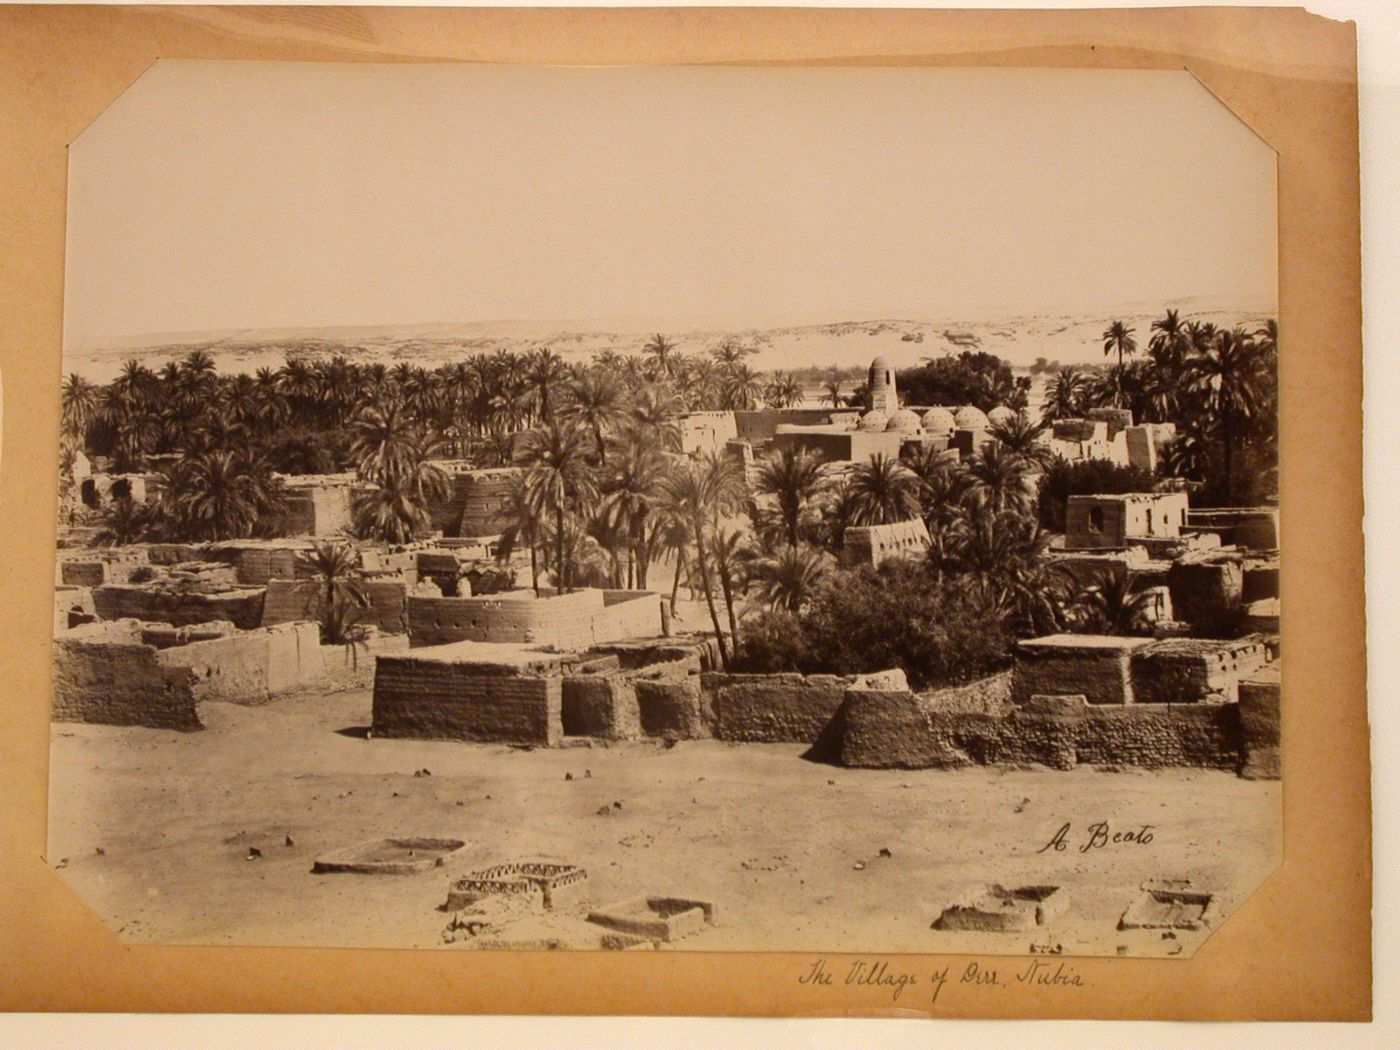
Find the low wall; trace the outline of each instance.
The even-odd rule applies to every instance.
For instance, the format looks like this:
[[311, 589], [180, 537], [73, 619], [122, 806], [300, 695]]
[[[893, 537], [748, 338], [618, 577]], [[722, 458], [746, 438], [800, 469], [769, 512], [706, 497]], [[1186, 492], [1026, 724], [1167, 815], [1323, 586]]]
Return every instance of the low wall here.
[[[322, 597], [324, 584], [316, 580], [270, 580], [267, 586], [261, 619], [261, 626], [300, 621], [320, 622], [324, 617]], [[369, 602], [369, 607], [360, 611], [358, 623], [376, 627], [384, 634], [405, 634], [408, 630], [407, 599], [409, 586], [401, 580], [371, 580], [361, 582], [361, 588]]]
[[861, 566], [878, 567], [890, 559], [925, 556], [930, 546], [930, 537], [925, 521], [917, 519], [874, 526], [849, 527], [844, 530], [840, 560], [843, 567], [849, 568]]
[[104, 620], [133, 618], [144, 621], [168, 623], [174, 626], [183, 626], [226, 619], [245, 631], [257, 628], [263, 620], [264, 588], [243, 588], [210, 593], [188, 593], [150, 588], [142, 585], [109, 584], [93, 589], [93, 599], [97, 614]]
[[635, 685], [627, 677], [617, 674], [579, 674], [562, 678], [561, 701], [561, 721], [564, 735], [595, 737], [614, 740], [635, 740], [641, 736], [642, 728]]
[[714, 713], [716, 738], [730, 741], [811, 743], [841, 705], [850, 680], [839, 676], [787, 674], [730, 674], [712, 672], [701, 675], [701, 686]]
[[1168, 581], [1174, 613], [1178, 618], [1194, 624], [1211, 625], [1229, 617], [1241, 608], [1243, 596], [1243, 567], [1239, 561], [1207, 555], [1199, 558], [1183, 558], [1173, 563], [1168, 573]]
[[1239, 684], [1239, 717], [1241, 736], [1241, 760], [1240, 775], [1247, 779], [1279, 779], [1281, 775], [1281, 752], [1280, 745], [1281, 717], [1280, 668], [1275, 665], [1260, 672]]
[[661, 634], [660, 596], [651, 592], [625, 592], [588, 589], [566, 594], [539, 597], [513, 592], [514, 596], [450, 597], [408, 597], [407, 602], [408, 632], [414, 646], [432, 646], [464, 641], [530, 644], [565, 650], [586, 649], [599, 644]]
[[1133, 653], [1131, 664], [1133, 702], [1169, 704], [1234, 701], [1237, 697], [1237, 684], [1242, 677], [1264, 667], [1268, 657], [1263, 641], [1256, 639], [1225, 641], [1184, 638], [1157, 640]]
[[180, 730], [202, 729], [194, 689], [194, 673], [187, 668], [165, 666], [158, 661], [156, 649], [135, 642], [129, 643], [57, 638], [54, 644], [54, 683], [52, 720]]
[[[935, 703], [906, 692], [852, 691], [848, 695], [827, 736], [837, 738], [824, 755], [813, 755], [849, 766], [868, 768], [922, 768], [995, 763], [1037, 763], [1064, 770], [1081, 763], [1152, 768], [1174, 766], [1239, 769], [1245, 753], [1239, 704], [1096, 706], [1072, 696], [1038, 697], [1003, 714], [940, 711]], [[1269, 739], [1277, 746], [1277, 726], [1260, 728], [1256, 751]]]
[[1133, 702], [1130, 668], [1130, 658], [1133, 650], [1149, 643], [1147, 639], [1084, 635], [1054, 635], [1020, 642], [1015, 647], [1013, 674], [1013, 695], [1017, 702], [1025, 703], [1033, 695], [1083, 695], [1093, 704], [1127, 704]]
[[297, 623], [230, 635], [159, 650], [156, 660], [163, 666], [188, 668], [194, 675], [193, 691], [197, 701], [222, 701], [240, 703], [261, 703], [278, 693], [288, 691], [321, 680], [325, 670], [319, 639], [319, 626], [311, 623]]
[[544, 746], [557, 745], [562, 737], [562, 678], [525, 675], [512, 668], [486, 666], [424, 657], [420, 655], [381, 655], [376, 659], [372, 728], [374, 736], [530, 744]]

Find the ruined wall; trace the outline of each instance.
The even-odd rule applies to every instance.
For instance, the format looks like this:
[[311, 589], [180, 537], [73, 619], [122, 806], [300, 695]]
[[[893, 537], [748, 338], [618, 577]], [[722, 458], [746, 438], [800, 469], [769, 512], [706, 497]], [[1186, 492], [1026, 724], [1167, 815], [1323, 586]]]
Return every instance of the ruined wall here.
[[70, 554], [60, 553], [58, 583], [75, 586], [96, 587], [110, 583], [125, 583], [136, 570], [150, 565], [146, 552], [139, 547], [104, 551], [83, 551]]
[[1276, 550], [1279, 546], [1279, 514], [1277, 508], [1269, 507], [1252, 508], [1211, 508], [1193, 509], [1187, 514], [1188, 527], [1220, 532], [1223, 543], [1237, 545], [1256, 550]]
[[562, 678], [561, 699], [561, 718], [564, 735], [588, 736], [614, 740], [634, 740], [641, 736], [642, 728], [635, 686], [629, 678], [620, 674], [579, 674]]
[[158, 662], [156, 650], [138, 643], [88, 641], [81, 638], [56, 638], [54, 645], [54, 684], [52, 720], [183, 730], [201, 729], [191, 671], [187, 668], [167, 667]]
[[354, 689], [371, 688], [374, 681], [377, 657], [384, 654], [407, 653], [409, 646], [407, 635], [376, 634], [353, 645], [339, 644], [319, 645], [320, 654], [324, 670], [323, 691], [329, 693]]
[[255, 542], [220, 544], [209, 548], [208, 554], [230, 564], [235, 568], [237, 581], [243, 585], [264, 586], [271, 580], [290, 580], [309, 575], [306, 570], [298, 571], [300, 558], [311, 551], [309, 547], [301, 545], [277, 545], [254, 541]]
[[1247, 779], [1279, 779], [1281, 775], [1280, 733], [1281, 729], [1281, 667], [1276, 664], [1256, 673], [1238, 685], [1239, 703], [1238, 710], [1241, 735], [1241, 756], [1240, 775]]
[[930, 544], [930, 536], [925, 523], [921, 518], [884, 525], [845, 528], [843, 536], [840, 564], [847, 569], [862, 566], [878, 567], [885, 562], [895, 558], [918, 557], [926, 554]]
[[181, 626], [220, 620], [230, 621], [241, 629], [250, 630], [259, 626], [263, 618], [264, 588], [242, 588], [212, 593], [182, 592], [128, 584], [110, 584], [94, 588], [93, 599], [98, 615], [105, 620], [131, 618], [151, 622], [160, 622]]
[[1158, 640], [1134, 652], [1131, 659], [1131, 677], [1134, 702], [1161, 704], [1234, 701], [1237, 697], [1237, 684], [1242, 677], [1264, 667], [1268, 657], [1262, 641], [1255, 639], [1228, 641], [1182, 638]]
[[96, 612], [90, 588], [78, 586], [61, 586], [55, 587], [54, 616], [54, 632], [66, 630], [76, 623], [96, 617]]
[[1243, 593], [1243, 569], [1239, 561], [1218, 555], [1186, 556], [1173, 563], [1168, 573], [1168, 581], [1174, 613], [1178, 618], [1197, 625], [1209, 626], [1226, 620], [1241, 608]]
[[715, 737], [730, 741], [811, 743], [840, 706], [849, 682], [846, 678], [828, 675], [772, 674], [728, 674], [711, 672], [701, 675], [701, 688], [709, 697], [715, 720]]
[[239, 703], [262, 703], [272, 695], [320, 681], [325, 671], [319, 640], [319, 628], [313, 623], [299, 623], [235, 634], [160, 650], [156, 659], [162, 666], [187, 668], [194, 674], [193, 691], [197, 701], [221, 701]]
[[520, 673], [511, 668], [482, 666], [410, 656], [381, 655], [376, 659], [372, 729], [375, 736], [530, 744], [549, 746], [558, 744], [562, 735], [562, 680], [557, 677], [537, 677]]
[[1037, 763], [1061, 770], [1084, 764], [1154, 768], [1176, 766], [1236, 769], [1240, 761], [1242, 738], [1238, 706], [1234, 704], [1095, 706], [1073, 696], [1040, 697], [1002, 714], [940, 710], [935, 702], [904, 692], [851, 691], [836, 719], [839, 739], [832, 760], [848, 766], [871, 768], [924, 768], [996, 763]]
[[1092, 704], [1128, 704], [1133, 702], [1130, 668], [1130, 657], [1133, 650], [1147, 644], [1148, 639], [1077, 635], [1056, 635], [1017, 643], [1014, 656], [1012, 689], [1015, 702], [1024, 703], [1036, 695], [1083, 695]]
[[642, 731], [646, 736], [670, 739], [701, 739], [713, 736], [714, 717], [706, 696], [702, 691], [699, 675], [680, 678], [635, 678], [634, 683]]

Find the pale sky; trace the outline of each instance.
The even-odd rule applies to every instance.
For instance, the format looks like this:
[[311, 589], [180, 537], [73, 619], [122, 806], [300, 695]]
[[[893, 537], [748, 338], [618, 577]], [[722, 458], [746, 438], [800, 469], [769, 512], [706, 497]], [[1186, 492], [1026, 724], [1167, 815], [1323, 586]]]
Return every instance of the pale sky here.
[[65, 340], [70, 348], [132, 334], [282, 327], [494, 321], [701, 318], [737, 324], [825, 319], [1095, 311], [1202, 294], [1271, 307], [1276, 298], [1275, 154], [1186, 72], [919, 69], [545, 68], [428, 65], [160, 62], [117, 101], [71, 147]]

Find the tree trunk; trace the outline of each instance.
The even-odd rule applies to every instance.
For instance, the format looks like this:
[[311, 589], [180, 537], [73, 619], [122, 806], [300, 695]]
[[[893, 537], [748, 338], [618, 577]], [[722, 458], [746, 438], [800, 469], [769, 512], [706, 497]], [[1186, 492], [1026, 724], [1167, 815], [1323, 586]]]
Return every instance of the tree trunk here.
[[561, 594], [567, 593], [568, 585], [567, 575], [564, 566], [564, 551], [565, 547], [564, 532], [564, 514], [562, 506], [556, 512], [556, 593]]
[[676, 615], [678, 595], [684, 559], [684, 544], [676, 548], [676, 566], [670, 600], [670, 607], [672, 615]]
[[530, 542], [530, 555], [531, 585], [536, 597], [540, 597], [540, 591], [538, 574], [537, 551], [536, 545], [532, 536]]
[[702, 528], [698, 520], [693, 527], [697, 549], [698, 566], [701, 574], [701, 581], [710, 615], [715, 631], [723, 669], [728, 672], [730, 665], [728, 650], [723, 630], [714, 601], [713, 587], [705, 554]]

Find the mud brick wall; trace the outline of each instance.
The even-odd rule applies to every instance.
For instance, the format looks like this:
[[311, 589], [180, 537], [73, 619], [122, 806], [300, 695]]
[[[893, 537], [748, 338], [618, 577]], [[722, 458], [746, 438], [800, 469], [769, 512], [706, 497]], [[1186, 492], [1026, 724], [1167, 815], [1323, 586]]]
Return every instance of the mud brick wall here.
[[1280, 669], [1274, 666], [1239, 684], [1239, 716], [1241, 743], [1241, 756], [1240, 775], [1247, 779], [1279, 779], [1281, 775], [1281, 755], [1280, 746], [1281, 714]]
[[140, 644], [97, 642], [59, 638], [54, 644], [54, 685], [52, 719], [58, 721], [183, 730], [201, 729], [191, 670], [160, 665], [155, 649]]
[[641, 722], [636, 691], [633, 682], [620, 674], [582, 674], [563, 677], [561, 697], [561, 717], [564, 735], [591, 736], [616, 740], [634, 740], [641, 736]]
[[144, 549], [134, 548], [117, 551], [107, 551], [100, 554], [61, 559], [58, 583], [69, 585], [95, 587], [110, 583], [125, 583], [136, 570], [151, 564]]
[[658, 679], [634, 679], [642, 732], [647, 736], [668, 739], [705, 739], [713, 736], [714, 719], [708, 695], [703, 693], [698, 675], [682, 678]]
[[657, 595], [646, 592], [606, 592], [595, 590], [583, 590], [568, 594], [536, 598], [460, 597], [454, 598], [408, 597], [408, 631], [414, 646], [431, 646], [459, 641], [498, 642], [550, 646], [563, 650], [585, 649], [597, 644], [660, 633], [660, 601]]
[[1207, 508], [1188, 512], [1187, 523], [1190, 527], [1220, 532], [1223, 542], [1257, 550], [1276, 550], [1279, 546], [1279, 514], [1276, 508], [1265, 507], [1261, 508], [1227, 508], [1215, 509]]
[[194, 675], [193, 690], [197, 701], [221, 701], [239, 703], [262, 703], [272, 695], [319, 681], [324, 673], [317, 624], [301, 623], [230, 635], [160, 650], [157, 659], [162, 666], [188, 668]]
[[845, 678], [827, 675], [773, 674], [728, 674], [712, 672], [701, 675], [701, 688], [709, 696], [715, 719], [715, 736], [723, 741], [812, 743], [840, 706], [849, 683]]
[[91, 591], [88, 587], [70, 586], [60, 586], [55, 589], [54, 618], [54, 632], [66, 630], [70, 627], [70, 615], [75, 613], [80, 617], [94, 617], [96, 613]]
[[[1119, 639], [1111, 646], [1096, 646], [1087, 641], [1077, 645], [1073, 636], [1054, 636], [1054, 639], [1039, 639], [1018, 643], [1014, 656], [1012, 692], [1015, 700], [1022, 704], [1035, 695], [1083, 695], [1093, 704], [1127, 704], [1133, 702], [1129, 656], [1132, 649], [1147, 642], [1141, 639]], [[1098, 636], [1081, 636], [1086, 640]]]
[[[323, 584], [314, 580], [270, 580], [267, 586], [261, 621], [262, 626], [301, 621], [320, 622], [323, 618], [322, 598]], [[407, 602], [408, 588], [402, 580], [372, 580], [361, 583], [370, 607], [360, 610], [358, 623], [376, 627], [384, 634], [405, 634], [408, 630]]]
[[144, 546], [145, 555], [150, 564], [167, 566], [191, 561], [208, 560], [211, 556], [210, 549], [202, 545], [167, 543], [153, 543]]
[[1237, 699], [1237, 683], [1241, 677], [1263, 667], [1268, 658], [1263, 641], [1215, 641], [1196, 639], [1164, 639], [1150, 644], [1134, 652], [1131, 659], [1131, 676], [1134, 702], [1160, 704], [1213, 702], [1231, 702]]
[[292, 580], [297, 578], [297, 564], [299, 555], [305, 552], [290, 548], [244, 547], [230, 547], [217, 552], [219, 557], [233, 565], [236, 571], [238, 582], [247, 585], [265, 585], [271, 580]]
[[250, 630], [259, 626], [263, 618], [264, 588], [246, 588], [209, 594], [172, 592], [147, 588], [140, 585], [113, 584], [94, 588], [93, 596], [98, 615], [105, 620], [133, 618], [149, 622], [160, 622], [181, 626], [221, 620], [230, 621], [242, 630]]
[[927, 526], [921, 518], [913, 520], [875, 526], [851, 527], [844, 530], [840, 563], [845, 567], [869, 566], [876, 567], [891, 559], [925, 554], [931, 544]]
[[529, 744], [550, 746], [558, 744], [562, 736], [562, 679], [555, 677], [537, 677], [518, 674], [507, 668], [492, 668], [404, 656], [381, 655], [377, 658], [374, 683], [372, 730], [376, 736]]
[[1178, 766], [1235, 769], [1239, 766], [1242, 741], [1238, 705], [1138, 705], [1115, 707], [1088, 705], [1081, 696], [1040, 697], [1003, 715], [938, 710], [935, 704], [907, 693], [851, 691], [825, 737], [825, 758], [849, 766], [873, 768], [920, 768], [999, 763], [1037, 763], [1064, 770], [1082, 764], [1152, 767]]
[[1168, 581], [1174, 613], [1178, 618], [1193, 624], [1210, 625], [1230, 616], [1241, 607], [1243, 591], [1243, 569], [1238, 561], [1219, 558], [1198, 560], [1188, 558], [1175, 561], [1168, 572]]
[[772, 439], [779, 424], [808, 426], [826, 423], [831, 413], [831, 409], [813, 409], [788, 408], [776, 409], [741, 410], [733, 412], [736, 438], [758, 443]]
[[342, 645], [319, 645], [323, 669], [323, 691], [328, 693], [356, 689], [371, 688], [374, 681], [377, 657], [383, 654], [407, 653], [409, 646], [407, 635], [377, 635], [352, 646]]

